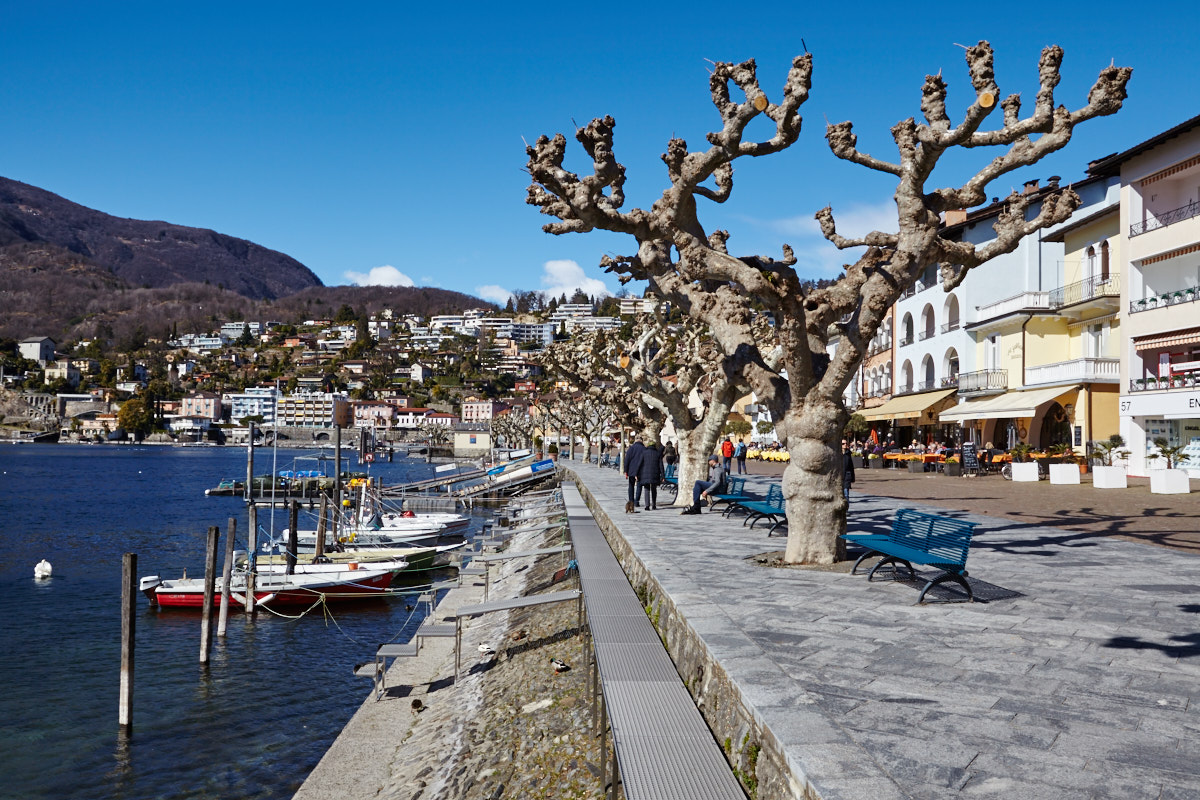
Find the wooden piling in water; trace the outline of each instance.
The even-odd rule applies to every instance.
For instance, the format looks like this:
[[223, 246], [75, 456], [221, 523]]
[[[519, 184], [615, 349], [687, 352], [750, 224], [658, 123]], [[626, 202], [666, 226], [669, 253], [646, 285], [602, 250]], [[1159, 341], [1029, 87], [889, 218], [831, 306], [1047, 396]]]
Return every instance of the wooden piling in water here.
[[285, 574], [293, 574], [297, 561], [298, 539], [298, 530], [297, 532], [299, 503], [294, 500], [290, 503], [289, 512], [289, 534], [285, 556], [286, 564]]
[[206, 553], [204, 587], [201, 628], [200, 664], [208, 665], [212, 639], [212, 616], [214, 597], [216, 567], [219, 530], [219, 526], [211, 526], [208, 530]]
[[118, 722], [120, 732], [128, 736], [132, 731], [132, 703], [135, 659], [136, 587], [137, 556], [134, 552], [123, 554], [121, 614], [121, 659]]
[[328, 495], [323, 494], [318, 520], [318, 524], [313, 557], [314, 562], [324, 554], [325, 535], [327, 524], [327, 519], [329, 506]]
[[231, 583], [236, 533], [236, 519], [231, 516], [228, 520], [224, 562], [222, 573], [222, 584], [217, 637], [224, 637], [226, 633], [230, 600]]

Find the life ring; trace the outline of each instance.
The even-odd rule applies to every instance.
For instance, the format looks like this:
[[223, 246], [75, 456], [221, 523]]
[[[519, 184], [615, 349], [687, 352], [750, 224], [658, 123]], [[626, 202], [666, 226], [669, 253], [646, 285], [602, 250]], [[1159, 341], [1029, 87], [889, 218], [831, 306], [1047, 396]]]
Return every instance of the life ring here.
[[367, 453], [364, 458], [365, 463], [370, 463], [374, 461], [374, 453]]

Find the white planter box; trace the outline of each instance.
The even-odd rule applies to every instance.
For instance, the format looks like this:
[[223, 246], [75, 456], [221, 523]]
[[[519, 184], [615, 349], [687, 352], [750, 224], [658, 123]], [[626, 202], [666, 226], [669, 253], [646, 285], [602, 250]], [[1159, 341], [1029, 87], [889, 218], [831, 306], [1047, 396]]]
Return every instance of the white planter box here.
[[1127, 488], [1127, 473], [1125, 467], [1115, 466], [1095, 466], [1093, 470], [1093, 488], [1110, 489], [1122, 489]]
[[1080, 473], [1079, 466], [1075, 464], [1051, 464], [1049, 467], [1049, 475], [1051, 484], [1080, 484]]
[[1190, 484], [1187, 471], [1179, 469], [1164, 469], [1150, 471], [1151, 492], [1157, 494], [1169, 494], [1190, 493]]
[[1039, 481], [1038, 464], [1035, 462], [1015, 462], [1011, 464], [1012, 480], [1018, 482], [1035, 482]]

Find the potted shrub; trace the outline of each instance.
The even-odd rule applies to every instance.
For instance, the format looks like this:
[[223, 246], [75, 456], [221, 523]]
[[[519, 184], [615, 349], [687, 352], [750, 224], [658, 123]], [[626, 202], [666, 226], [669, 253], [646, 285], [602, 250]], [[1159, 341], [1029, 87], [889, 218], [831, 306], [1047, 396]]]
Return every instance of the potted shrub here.
[[878, 469], [882, 468], [882, 464], [883, 462], [881, 454], [876, 452], [871, 452], [866, 459], [866, 467], [872, 469]]
[[1012, 457], [1011, 470], [1012, 481], [1025, 482], [1037, 482], [1039, 478], [1038, 464], [1031, 460], [1032, 447], [1026, 443], [1019, 443], [1009, 450]]
[[911, 473], [923, 473], [925, 466], [923, 458], [919, 455], [914, 457], [910, 457], [907, 462], [908, 466], [908, 471]]
[[944, 474], [951, 477], [961, 477], [962, 473], [962, 464], [957, 456], [949, 456], [945, 459], [944, 466]]
[[1187, 471], [1175, 468], [1175, 464], [1189, 460], [1188, 454], [1184, 453], [1184, 445], [1171, 446], [1165, 437], [1157, 437], [1152, 441], [1158, 451], [1147, 455], [1147, 459], [1157, 462], [1160, 458], [1165, 460], [1166, 469], [1155, 469], [1150, 471], [1151, 487], [1151, 492], [1161, 494], [1190, 493], [1190, 483]]
[[852, 462], [856, 470], [857, 469], [864, 468], [864, 455], [862, 449], [851, 451]]
[[1093, 467], [1093, 487], [1098, 488], [1127, 488], [1127, 472], [1124, 466], [1113, 466], [1113, 459], [1126, 460], [1130, 454], [1128, 450], [1122, 449], [1125, 443], [1120, 434], [1114, 434], [1106, 441], [1098, 443], [1093, 448], [1097, 458], [1101, 463]]

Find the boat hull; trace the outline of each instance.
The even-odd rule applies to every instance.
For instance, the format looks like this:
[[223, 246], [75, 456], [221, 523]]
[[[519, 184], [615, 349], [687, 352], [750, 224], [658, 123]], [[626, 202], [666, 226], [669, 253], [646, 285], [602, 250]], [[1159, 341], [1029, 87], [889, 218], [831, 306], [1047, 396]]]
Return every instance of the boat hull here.
[[[393, 572], [389, 570], [364, 571], [353, 579], [339, 578], [301, 582], [282, 576], [260, 575], [256, 581], [255, 604], [272, 607], [293, 606], [310, 606], [323, 598], [325, 602], [339, 602], [384, 596], [393, 581]], [[154, 590], [154, 598], [159, 607], [202, 609], [204, 596], [203, 581], [197, 580], [165, 581]], [[233, 585], [230, 598], [231, 607], [243, 608], [244, 586]], [[213, 605], [219, 607], [219, 587]]]

